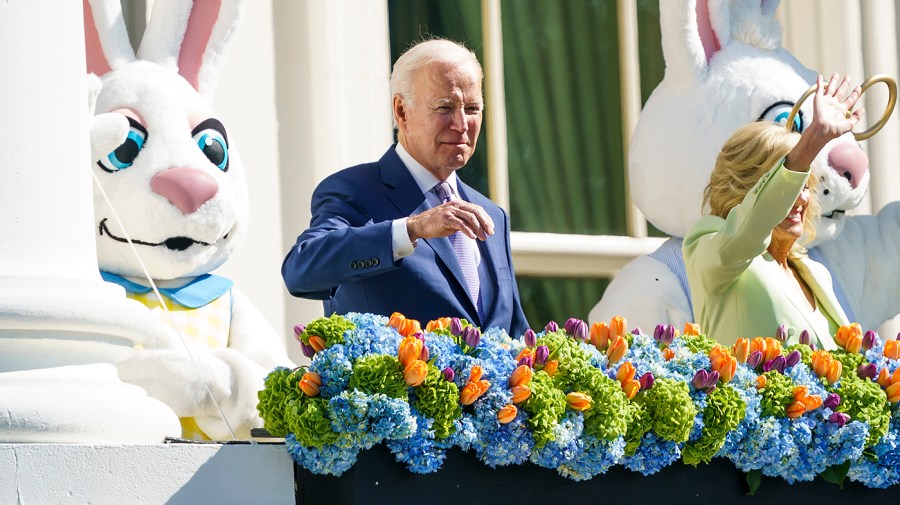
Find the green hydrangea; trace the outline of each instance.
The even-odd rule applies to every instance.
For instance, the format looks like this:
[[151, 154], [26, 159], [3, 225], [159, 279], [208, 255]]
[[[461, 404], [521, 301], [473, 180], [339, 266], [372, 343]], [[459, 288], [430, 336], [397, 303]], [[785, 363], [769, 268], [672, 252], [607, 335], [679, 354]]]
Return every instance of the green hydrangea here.
[[685, 463], [695, 466], [700, 463], [708, 463], [723, 446], [728, 433], [736, 428], [746, 414], [746, 404], [735, 389], [726, 385], [717, 387], [707, 398], [707, 405], [703, 412], [703, 426], [700, 438], [686, 444], [682, 451], [682, 458]]
[[766, 379], [766, 386], [761, 392], [760, 408], [763, 416], [786, 417], [786, 407], [793, 402], [793, 390], [795, 385], [791, 379], [775, 370], [772, 370], [763, 374]]
[[289, 432], [294, 434], [298, 442], [305, 447], [314, 447], [321, 448], [338, 440], [339, 435], [332, 430], [331, 422], [327, 415], [327, 401], [319, 397], [305, 399], [291, 400], [285, 410], [285, 421]]
[[395, 357], [382, 354], [370, 354], [357, 359], [353, 364], [353, 374], [350, 379], [348, 387], [364, 393], [371, 394], [381, 393], [393, 398], [407, 398], [407, 388], [399, 360]]
[[626, 444], [625, 449], [625, 455], [630, 456], [634, 455], [641, 443], [644, 434], [650, 430], [652, 426], [649, 412], [642, 401], [643, 397], [647, 393], [643, 391], [637, 394], [634, 402], [631, 402], [630, 416], [628, 422], [628, 428], [624, 438]]
[[791, 352], [795, 350], [799, 351], [801, 355], [801, 362], [805, 364], [811, 368], [812, 366], [811, 355], [812, 357], [812, 349], [808, 345], [798, 344], [793, 344], [784, 348], [783, 354], [786, 356]]
[[834, 390], [841, 398], [841, 403], [835, 410], [848, 414], [852, 420], [858, 420], [869, 424], [869, 434], [867, 440], [867, 446], [873, 445], [886, 435], [889, 427], [891, 413], [889, 404], [886, 400], [886, 395], [879, 385], [869, 380], [861, 379], [854, 374], [850, 376], [843, 376]]
[[711, 349], [716, 346], [719, 345], [718, 342], [703, 335], [686, 335], [681, 337], [686, 347], [693, 353], [699, 353], [708, 354]]
[[548, 347], [549, 353], [549, 360], [558, 359], [561, 365], [564, 363], [588, 362], [590, 358], [588, 354], [580, 348], [577, 342], [573, 339], [565, 334], [564, 330], [561, 329], [556, 332], [547, 333], [538, 339], [537, 345], [544, 345]]
[[856, 372], [858, 368], [865, 360], [865, 355], [858, 353], [848, 353], [842, 350], [831, 351], [831, 355], [836, 359], [842, 363], [842, 372], [841, 377], [843, 378], [848, 377], [857, 378]]
[[536, 447], [543, 447], [547, 442], [555, 440], [554, 429], [564, 415], [567, 404], [565, 394], [554, 386], [553, 379], [542, 370], [534, 373], [530, 386], [531, 394], [529, 398], [522, 403], [522, 408], [529, 414], [528, 422], [535, 440]]
[[426, 380], [415, 389], [416, 395], [415, 407], [419, 412], [433, 420], [432, 428], [436, 439], [444, 439], [455, 431], [454, 421], [460, 417], [462, 413], [459, 401], [459, 390], [455, 383], [445, 380], [439, 370], [434, 366], [430, 364]]
[[584, 412], [584, 429], [585, 433], [601, 439], [612, 440], [621, 435], [625, 435], [628, 429], [628, 422], [630, 415], [631, 404], [617, 381], [609, 378], [600, 370], [592, 366], [586, 361], [568, 360], [561, 363], [556, 374], [553, 378], [557, 389], [567, 392], [574, 391], [586, 393], [592, 398], [592, 405], [590, 409]]
[[303, 342], [308, 344], [310, 335], [315, 335], [324, 339], [327, 347], [345, 342], [343, 336], [345, 332], [357, 328], [354, 324], [343, 316], [334, 314], [329, 317], [321, 317], [314, 320], [307, 325], [303, 333], [299, 337]]
[[687, 441], [697, 412], [689, 394], [689, 389], [686, 383], [667, 378], [661, 378], [656, 380], [653, 387], [640, 396], [638, 401], [646, 410], [652, 430], [661, 438], [678, 443]]
[[285, 408], [290, 401], [301, 399], [306, 396], [299, 391], [297, 386], [304, 372], [304, 368], [293, 370], [279, 366], [267, 376], [264, 382], [264, 388], [258, 392], [258, 400], [257, 409], [264, 423], [265, 428], [273, 437], [284, 437], [288, 432], [284, 417]]

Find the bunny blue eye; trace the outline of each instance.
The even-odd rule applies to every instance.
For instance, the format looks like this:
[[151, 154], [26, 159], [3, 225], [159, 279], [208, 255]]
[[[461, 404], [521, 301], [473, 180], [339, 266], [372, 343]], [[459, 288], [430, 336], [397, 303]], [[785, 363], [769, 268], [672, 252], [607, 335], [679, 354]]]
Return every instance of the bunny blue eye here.
[[147, 137], [147, 131], [140, 123], [129, 117], [128, 119], [130, 126], [129, 131], [124, 142], [114, 150], [97, 162], [101, 169], [107, 172], [114, 173], [132, 166], [136, 158], [145, 145]]
[[[794, 102], [780, 101], [771, 105], [759, 116], [758, 121], [770, 121], [780, 125], [784, 126], [794, 105]], [[800, 111], [793, 117], [793, 124], [791, 128], [792, 131], [800, 133], [804, 130], [805, 125], [802, 111]]]
[[192, 137], [207, 159], [223, 172], [227, 172], [229, 165], [229, 158], [227, 138], [224, 127], [218, 120], [211, 118], [202, 122], [195, 127], [192, 133]]

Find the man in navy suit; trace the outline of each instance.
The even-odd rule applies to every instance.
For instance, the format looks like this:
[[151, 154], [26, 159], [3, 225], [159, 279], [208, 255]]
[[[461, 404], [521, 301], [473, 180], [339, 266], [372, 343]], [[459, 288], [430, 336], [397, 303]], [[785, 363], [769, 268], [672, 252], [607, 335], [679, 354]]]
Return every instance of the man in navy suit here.
[[448, 40], [429, 40], [413, 46], [396, 61], [391, 77], [394, 120], [398, 130], [398, 144], [391, 146], [379, 161], [345, 169], [324, 179], [312, 194], [312, 222], [288, 253], [281, 268], [285, 283], [292, 296], [324, 300], [325, 313], [367, 312], [388, 315], [396, 311], [423, 322], [445, 316], [464, 318], [483, 329], [496, 326], [507, 330], [513, 336], [521, 336], [528, 327], [521, 305], [511, 261], [509, 216], [490, 200], [461, 181], [455, 172], [466, 165], [475, 149], [483, 115], [482, 69], [473, 52]]

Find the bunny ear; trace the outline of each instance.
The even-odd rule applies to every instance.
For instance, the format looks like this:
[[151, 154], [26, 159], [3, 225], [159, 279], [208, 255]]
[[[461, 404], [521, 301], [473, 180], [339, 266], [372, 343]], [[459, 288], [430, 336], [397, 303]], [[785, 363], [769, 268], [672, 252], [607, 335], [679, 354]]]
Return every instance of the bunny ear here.
[[668, 0], [659, 2], [663, 50], [666, 63], [666, 77], [685, 81], [690, 84], [705, 78], [708, 70], [708, 63], [717, 52], [729, 42], [730, 36], [729, 5], [728, 0]]
[[211, 101], [225, 61], [224, 54], [230, 40], [237, 29], [243, 4], [242, 0], [156, 0], [149, 23], [138, 52], [138, 58], [154, 62], [177, 71], [184, 78], [202, 95]]
[[120, 0], [83, 0], [84, 25], [87, 71], [100, 76], [135, 60], [135, 56], [129, 40], [122, 13]]

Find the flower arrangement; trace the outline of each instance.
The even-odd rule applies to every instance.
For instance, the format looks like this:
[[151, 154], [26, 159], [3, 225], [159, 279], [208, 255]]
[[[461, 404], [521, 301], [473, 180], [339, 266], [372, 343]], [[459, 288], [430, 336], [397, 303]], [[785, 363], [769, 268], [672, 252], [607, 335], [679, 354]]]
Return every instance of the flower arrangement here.
[[900, 342], [862, 331], [857, 323], [840, 329], [835, 338], [841, 350], [815, 350], [804, 331], [798, 344], [788, 345], [783, 327], [767, 338], [741, 339], [729, 349], [704, 336], [696, 325], [688, 323], [681, 334], [672, 326], [658, 325], [650, 336], [637, 329], [627, 332], [624, 318], [591, 324], [572, 318], [561, 328], [553, 321], [539, 333], [529, 330], [517, 339], [494, 327], [483, 333], [465, 320], [445, 318], [429, 322], [423, 330], [419, 322], [394, 313], [390, 318], [369, 314], [353, 313], [326, 317], [295, 327], [295, 333], [312, 364], [293, 370], [278, 367], [266, 378], [258, 408], [270, 434], [285, 438], [286, 446], [295, 461], [313, 473], [339, 475], [354, 465], [359, 452], [382, 442], [414, 473], [437, 472], [451, 446], [472, 452], [489, 467], [530, 462], [576, 480], [590, 479], [617, 464], [648, 476], [680, 459], [691, 466], [726, 457], [750, 477], [763, 475], [780, 477], [790, 482], [813, 480], [819, 474], [836, 483], [847, 477], [871, 487], [882, 488], [900, 483]]

